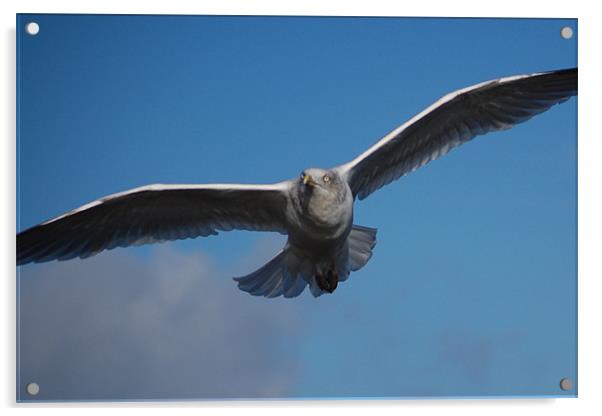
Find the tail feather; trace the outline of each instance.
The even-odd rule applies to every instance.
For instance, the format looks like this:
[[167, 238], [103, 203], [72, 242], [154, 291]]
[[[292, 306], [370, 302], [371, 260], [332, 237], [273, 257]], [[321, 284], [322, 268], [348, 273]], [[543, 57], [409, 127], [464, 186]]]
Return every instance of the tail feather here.
[[310, 285], [310, 291], [313, 296], [317, 298], [326, 292], [321, 289], [318, 285], [316, 280], [315, 277], [313, 277], [310, 282], [309, 287]]
[[[318, 272], [318, 266], [312, 263], [309, 259], [301, 258], [287, 246], [267, 263], [257, 270], [245, 276], [233, 278], [238, 282], [238, 288], [255, 296], [262, 296], [270, 298], [280, 296], [290, 298], [299, 296], [309, 283], [311, 295], [318, 297], [327, 292], [321, 289], [316, 280]], [[353, 225], [347, 241], [347, 249], [343, 251], [335, 261], [338, 278], [339, 282], [345, 281], [349, 275], [350, 271], [355, 271], [361, 268], [368, 262], [372, 255], [372, 250], [376, 243], [376, 229]]]
[[246, 292], [254, 294], [271, 278], [278, 266], [278, 264], [282, 255], [283, 251], [280, 251], [275, 257], [260, 268], [252, 273], [242, 277], [237, 277], [233, 278], [238, 282], [238, 287]]
[[249, 275], [234, 278], [238, 283], [238, 288], [255, 296], [264, 296], [270, 298], [282, 295], [285, 297], [295, 297], [302, 293], [307, 285], [307, 282], [302, 274], [302, 267], [295, 255], [287, 248], [279, 252], [276, 256], [263, 266]]
[[303, 291], [307, 285], [307, 283], [302, 276], [295, 276], [288, 279], [287, 282], [291, 282], [284, 289], [283, 294], [285, 298], [290, 298], [299, 296]]
[[248, 292], [253, 295], [267, 295], [273, 290], [275, 281], [279, 274], [282, 267], [282, 261], [285, 255], [285, 251], [281, 250], [275, 257], [259, 269], [248, 275], [241, 277], [234, 278], [234, 280], [238, 282], [238, 287], [242, 290]]
[[369, 261], [372, 256], [372, 251], [376, 244], [376, 239], [377, 229], [357, 225], [353, 225], [351, 232], [348, 239], [349, 251], [349, 256], [348, 263], [351, 271], [356, 271], [360, 269]]

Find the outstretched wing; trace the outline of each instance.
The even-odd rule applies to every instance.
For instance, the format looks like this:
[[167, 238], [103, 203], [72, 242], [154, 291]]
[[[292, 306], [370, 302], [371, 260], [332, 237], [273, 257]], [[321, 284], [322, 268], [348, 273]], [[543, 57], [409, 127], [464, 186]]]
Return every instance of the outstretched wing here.
[[219, 231], [228, 231], [233, 229], [286, 232], [285, 214], [288, 197], [289, 181], [271, 185], [242, 185], [224, 184], [202, 185], [151, 185], [112, 195], [93, 202], [17, 234], [17, 264], [70, 259], [76, 257], [86, 258], [106, 249], [203, 236], [214, 235]]
[[577, 68], [549, 72], [503, 78], [478, 84], [447, 95], [390, 133], [354, 160], [336, 168], [341, 175], [346, 178], [354, 195], [363, 199], [379, 188], [413, 171], [477, 136], [489, 132], [507, 129], [547, 110], [554, 105], [565, 101], [572, 96], [577, 94]]

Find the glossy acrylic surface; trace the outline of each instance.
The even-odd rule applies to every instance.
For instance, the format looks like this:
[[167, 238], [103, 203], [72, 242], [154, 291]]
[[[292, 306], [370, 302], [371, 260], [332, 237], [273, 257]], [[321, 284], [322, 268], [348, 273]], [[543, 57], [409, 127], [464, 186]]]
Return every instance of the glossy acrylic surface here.
[[[480, 137], [355, 204], [355, 223], [380, 229], [373, 259], [331, 294], [315, 299], [306, 292], [294, 299], [264, 299], [239, 291], [230, 277], [249, 273], [274, 255], [285, 242], [281, 235], [244, 232], [223, 233], [215, 237], [108, 251], [89, 259], [21, 266], [18, 271], [18, 401], [155, 400], [242, 398], [295, 398], [521, 396], [569, 397], [577, 395], [576, 258], [576, 97], [511, 130]], [[270, 183], [297, 176], [307, 166], [331, 167], [352, 159], [385, 134], [445, 94], [488, 79], [577, 66], [577, 20], [565, 19], [464, 19], [49, 15], [17, 16], [18, 135], [18, 231], [23, 230], [102, 196], [152, 183]], [[565, 25], [574, 30], [571, 40], [560, 36]], [[34, 21], [40, 32], [30, 36], [25, 27]], [[559, 388], [563, 377], [572, 380], [571, 390]], [[39, 393], [27, 394], [28, 384], [37, 382]]]

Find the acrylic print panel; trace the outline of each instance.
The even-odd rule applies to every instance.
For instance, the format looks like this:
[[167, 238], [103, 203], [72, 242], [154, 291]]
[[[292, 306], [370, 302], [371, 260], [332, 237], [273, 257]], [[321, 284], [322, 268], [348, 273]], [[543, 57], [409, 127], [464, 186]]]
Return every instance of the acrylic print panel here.
[[[18, 259], [18, 401], [41, 401], [308, 398], [384, 398], [486, 396], [576, 397], [577, 393], [576, 342], [576, 71], [577, 21], [572, 19], [494, 19], [43, 15], [18, 15]], [[488, 80], [564, 69], [568, 71], [500, 81], [443, 102], [389, 138], [390, 142], [359, 157], [370, 146], [446, 94]], [[293, 178], [280, 186], [157, 186], [119, 195], [90, 204], [100, 198], [151, 184], [273, 184]], [[551, 106], [549, 110], [511, 129], [488, 133], [445, 153], [477, 130], [500, 130]], [[276, 231], [288, 232], [293, 242], [267, 269], [238, 282], [230, 278], [248, 275], [263, 266], [285, 246], [288, 237]], [[348, 229], [352, 204], [354, 224], [379, 229], [375, 248], [371, 229]], [[399, 179], [361, 199], [381, 183], [400, 175]], [[266, 230], [221, 232], [234, 227]], [[179, 239], [220, 231], [218, 236]], [[65, 261], [28, 262], [71, 257]], [[164, 244], [142, 244], [172, 238]], [[41, 225], [79, 207], [84, 208]]]

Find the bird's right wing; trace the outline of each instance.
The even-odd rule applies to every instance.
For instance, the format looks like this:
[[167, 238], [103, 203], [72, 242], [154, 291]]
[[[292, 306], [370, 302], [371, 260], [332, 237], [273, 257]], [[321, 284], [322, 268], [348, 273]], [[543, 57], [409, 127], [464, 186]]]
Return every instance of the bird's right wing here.
[[290, 181], [269, 185], [212, 184], [208, 185], [151, 185], [108, 196], [21, 232], [17, 236], [17, 264], [69, 259], [77, 257], [86, 258], [106, 249], [164, 241], [215, 235], [219, 231], [227, 231], [235, 229], [248, 230], [286, 232], [286, 222], [285, 217]]

